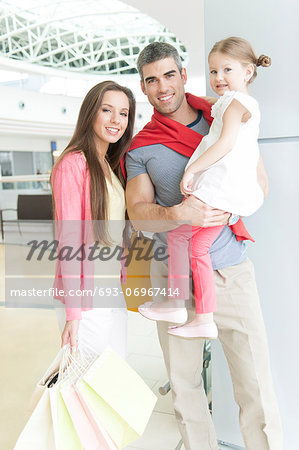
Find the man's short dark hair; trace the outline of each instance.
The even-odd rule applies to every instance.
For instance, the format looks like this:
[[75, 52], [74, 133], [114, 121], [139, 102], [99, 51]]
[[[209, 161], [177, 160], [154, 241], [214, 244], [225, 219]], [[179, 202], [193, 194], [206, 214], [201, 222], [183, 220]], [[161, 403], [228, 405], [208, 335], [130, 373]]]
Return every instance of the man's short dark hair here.
[[182, 64], [181, 59], [178, 52], [175, 47], [170, 44], [163, 42], [153, 42], [145, 47], [141, 52], [137, 60], [137, 68], [140, 76], [143, 81], [143, 66], [154, 62], [160, 60], [171, 57], [173, 58], [181, 74]]

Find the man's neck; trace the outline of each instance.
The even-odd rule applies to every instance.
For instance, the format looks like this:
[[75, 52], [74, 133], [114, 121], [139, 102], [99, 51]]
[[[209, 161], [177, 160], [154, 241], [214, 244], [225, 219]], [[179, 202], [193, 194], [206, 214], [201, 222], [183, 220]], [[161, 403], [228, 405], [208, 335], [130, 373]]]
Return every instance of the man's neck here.
[[189, 105], [185, 97], [182, 104], [181, 105], [178, 109], [178, 110], [170, 114], [164, 114], [164, 116], [175, 121], [187, 126], [188, 125], [196, 120], [198, 116], [198, 111], [194, 108]]

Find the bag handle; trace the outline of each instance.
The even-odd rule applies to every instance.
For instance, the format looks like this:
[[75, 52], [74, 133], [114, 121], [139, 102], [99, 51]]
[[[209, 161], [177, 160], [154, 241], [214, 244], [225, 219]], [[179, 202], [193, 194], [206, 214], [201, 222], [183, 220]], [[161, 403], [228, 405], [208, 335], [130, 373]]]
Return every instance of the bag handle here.
[[95, 360], [99, 356], [94, 350], [87, 346], [80, 346], [75, 353], [71, 353], [71, 349], [69, 344], [67, 344], [64, 349], [61, 363], [59, 368], [58, 377], [58, 381], [66, 380], [73, 377], [77, 379], [81, 377]]

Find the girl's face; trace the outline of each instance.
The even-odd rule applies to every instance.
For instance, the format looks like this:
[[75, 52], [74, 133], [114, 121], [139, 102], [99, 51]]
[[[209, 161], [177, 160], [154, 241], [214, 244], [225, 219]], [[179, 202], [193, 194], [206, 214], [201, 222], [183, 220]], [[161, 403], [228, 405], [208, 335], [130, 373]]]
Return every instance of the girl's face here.
[[210, 82], [211, 87], [215, 93], [221, 96], [227, 91], [238, 91], [247, 93], [247, 85], [253, 73], [254, 69], [253, 64], [245, 65], [225, 54], [217, 52], [211, 54], [209, 58]]
[[129, 101], [127, 95], [121, 91], [113, 91], [112, 90], [105, 92], [102, 103], [96, 115], [93, 126], [96, 144], [108, 148], [108, 144], [117, 142], [123, 135], [128, 125], [129, 109]]

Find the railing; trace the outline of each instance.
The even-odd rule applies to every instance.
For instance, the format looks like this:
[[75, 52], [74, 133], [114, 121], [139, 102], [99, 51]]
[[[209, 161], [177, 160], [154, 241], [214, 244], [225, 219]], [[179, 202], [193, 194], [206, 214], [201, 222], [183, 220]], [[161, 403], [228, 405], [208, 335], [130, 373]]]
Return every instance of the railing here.
[[[49, 181], [50, 175], [51, 174], [31, 175], [20, 175], [0, 176], [0, 189], [18, 189], [31, 188], [36, 189], [40, 188], [45, 191], [50, 191], [50, 185]], [[16, 186], [15, 183], [25, 183], [29, 185], [25, 186]]]

